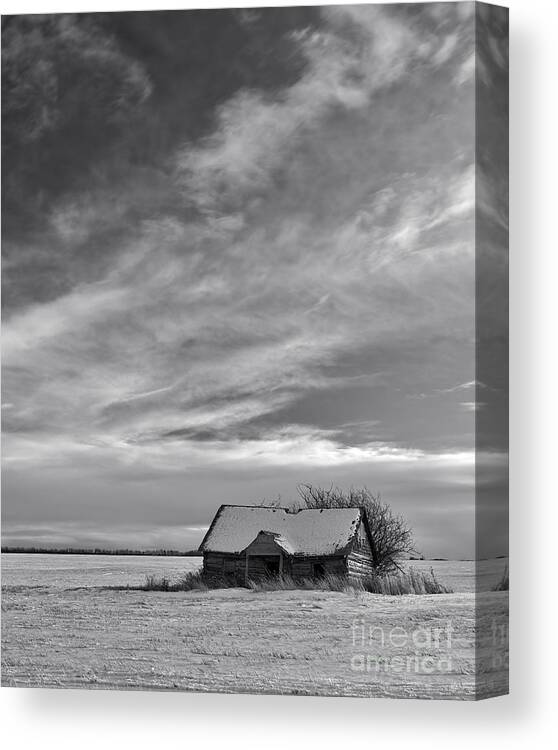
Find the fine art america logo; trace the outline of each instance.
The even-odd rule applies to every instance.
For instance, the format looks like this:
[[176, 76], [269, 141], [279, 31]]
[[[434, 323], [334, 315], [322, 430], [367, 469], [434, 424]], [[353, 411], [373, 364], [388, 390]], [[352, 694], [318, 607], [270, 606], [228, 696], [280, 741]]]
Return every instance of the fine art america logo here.
[[453, 628], [451, 620], [440, 621], [427, 627], [419, 627], [408, 629], [398, 626], [387, 628], [366, 623], [362, 617], [352, 622], [352, 644], [355, 651], [351, 658], [351, 670], [357, 672], [410, 672], [422, 674], [447, 673], [452, 669], [451, 655]]
[[[399, 626], [389, 627], [368, 624], [362, 617], [352, 621], [352, 639], [353, 653], [351, 659], [351, 670], [355, 672], [379, 673], [384, 672], [402, 672], [422, 674], [440, 674], [452, 672], [452, 647], [464, 646], [463, 641], [455, 636], [455, 629], [450, 619], [439, 621], [410, 629]], [[500, 671], [508, 668], [508, 641], [509, 637], [508, 620], [507, 616], [493, 617], [487, 626], [475, 634], [477, 664], [482, 672]]]

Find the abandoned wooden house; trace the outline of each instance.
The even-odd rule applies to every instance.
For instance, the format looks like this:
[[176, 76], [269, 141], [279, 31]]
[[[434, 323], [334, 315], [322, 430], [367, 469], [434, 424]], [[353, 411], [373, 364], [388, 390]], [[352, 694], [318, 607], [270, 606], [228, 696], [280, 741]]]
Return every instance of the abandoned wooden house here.
[[221, 505], [200, 547], [204, 562], [204, 570], [207, 574], [236, 576], [245, 580], [274, 575], [286, 574], [296, 577], [320, 577], [328, 574], [345, 575], [355, 579], [369, 574], [375, 568], [372, 540], [365, 513], [360, 508], [304, 509], [295, 511], [274, 507]]

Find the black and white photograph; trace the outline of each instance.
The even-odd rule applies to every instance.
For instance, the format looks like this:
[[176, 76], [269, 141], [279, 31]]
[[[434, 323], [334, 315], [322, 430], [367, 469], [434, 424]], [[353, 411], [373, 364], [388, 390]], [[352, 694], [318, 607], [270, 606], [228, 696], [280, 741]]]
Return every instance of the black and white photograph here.
[[508, 9], [475, 1], [3, 15], [2, 29], [2, 688], [53, 688], [387, 698], [476, 700], [508, 693]]

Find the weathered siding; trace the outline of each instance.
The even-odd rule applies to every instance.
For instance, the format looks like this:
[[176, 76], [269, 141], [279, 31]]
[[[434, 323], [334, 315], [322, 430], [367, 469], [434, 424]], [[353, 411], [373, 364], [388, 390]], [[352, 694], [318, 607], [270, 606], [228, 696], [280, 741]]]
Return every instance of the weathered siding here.
[[[209, 552], [205, 552], [204, 557], [203, 569], [206, 573], [217, 576], [230, 575], [244, 580], [246, 575], [246, 557], [244, 553], [237, 555]], [[266, 559], [278, 559], [274, 551], [271, 555], [250, 555], [248, 577], [253, 578], [267, 575]], [[289, 558], [283, 557], [283, 567], [282, 572], [285, 574], [291, 574]]]
[[203, 567], [205, 572], [212, 575], [217, 575], [221, 576], [225, 574], [236, 575], [240, 575], [244, 576], [245, 566], [245, 561], [244, 556], [235, 555], [212, 552], [205, 552]]
[[[311, 557], [290, 557], [283, 555], [283, 573], [297, 577], [313, 577], [315, 573], [315, 565], [321, 565], [324, 574], [343, 575], [347, 573], [346, 557], [342, 556], [323, 557], [319, 556]], [[205, 552], [204, 557], [204, 571], [209, 574], [220, 576], [227, 574], [239, 576], [244, 578], [246, 569], [246, 559], [244, 554], [234, 555], [211, 552]], [[249, 578], [267, 575], [265, 563], [267, 555], [249, 555]]]
[[366, 576], [374, 570], [374, 564], [372, 551], [364, 524], [362, 522], [359, 527], [358, 532], [353, 542], [352, 548], [347, 557], [347, 570], [349, 577], [353, 578]]
[[374, 568], [373, 561], [370, 556], [354, 551], [347, 556], [347, 571], [350, 578], [357, 578], [366, 576], [373, 572]]
[[324, 557], [318, 556], [312, 557], [299, 557], [291, 558], [291, 569], [293, 577], [314, 577], [315, 573], [315, 566], [322, 565], [324, 574], [339, 575], [345, 575], [347, 571], [345, 556], [334, 556]]
[[275, 555], [284, 554], [284, 552], [275, 542], [272, 537], [264, 533], [260, 533], [252, 543], [246, 548], [246, 552], [250, 555]]

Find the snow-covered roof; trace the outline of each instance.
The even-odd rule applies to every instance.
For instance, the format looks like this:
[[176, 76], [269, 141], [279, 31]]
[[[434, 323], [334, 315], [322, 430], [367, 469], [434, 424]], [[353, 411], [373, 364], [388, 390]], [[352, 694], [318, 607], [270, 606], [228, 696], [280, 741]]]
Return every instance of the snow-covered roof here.
[[360, 508], [304, 509], [297, 512], [289, 512], [283, 508], [248, 506], [222, 505], [216, 515], [201, 545], [199, 550], [235, 554], [239, 554], [263, 531], [279, 535], [276, 539], [285, 550], [294, 555], [329, 555], [343, 552], [352, 540], [361, 520], [361, 512]]

